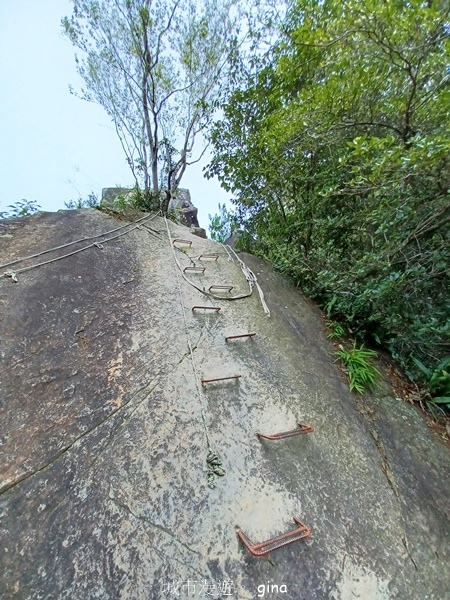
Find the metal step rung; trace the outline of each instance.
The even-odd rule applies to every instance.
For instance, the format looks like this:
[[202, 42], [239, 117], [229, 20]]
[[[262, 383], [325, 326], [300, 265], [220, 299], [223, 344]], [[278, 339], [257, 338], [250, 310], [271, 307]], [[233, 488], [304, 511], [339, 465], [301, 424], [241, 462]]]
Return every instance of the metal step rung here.
[[233, 288], [233, 286], [227, 286], [229, 285], [224, 286], [220, 285], [212, 285], [209, 287], [209, 291], [213, 290], [226, 291], [231, 292], [231, 291]]
[[183, 270], [184, 273], [189, 272], [199, 272], [204, 273], [206, 269], [203, 267], [185, 267]]
[[221, 310], [221, 307], [217, 307], [209, 306], [208, 307], [204, 306], [194, 306], [193, 308], [192, 306], [192, 311], [197, 310], [213, 311], [218, 312]]
[[202, 385], [209, 383], [220, 381], [235, 379], [237, 379], [241, 378], [241, 375], [235, 375], [233, 376], [217, 378], [206, 380], [201, 380]]
[[192, 241], [178, 238], [175, 238], [172, 243], [173, 245], [176, 243], [192, 246]]
[[311, 531], [305, 524], [295, 517], [293, 518], [297, 525], [297, 529], [285, 534], [273, 538], [259, 544], [253, 544], [243, 532], [239, 528], [236, 533], [245, 545], [252, 555], [259, 557], [264, 556], [276, 549], [284, 547], [297, 541], [304, 540], [310, 537]]
[[210, 253], [212, 254], [203, 254], [199, 256], [199, 260], [208, 260], [208, 259], [217, 261], [219, 257], [219, 254], [215, 253]]
[[245, 338], [252, 337], [256, 336], [256, 333], [245, 333], [247, 334], [242, 334], [230, 336], [225, 337], [225, 339], [226, 341], [239, 338]]
[[262, 434], [258, 432], [255, 434], [260, 438], [271, 440], [277, 440], [286, 438], [301, 434], [305, 434], [314, 432], [314, 428], [308, 425], [298, 424], [298, 429], [293, 430], [284, 432], [282, 432], [271, 435]]

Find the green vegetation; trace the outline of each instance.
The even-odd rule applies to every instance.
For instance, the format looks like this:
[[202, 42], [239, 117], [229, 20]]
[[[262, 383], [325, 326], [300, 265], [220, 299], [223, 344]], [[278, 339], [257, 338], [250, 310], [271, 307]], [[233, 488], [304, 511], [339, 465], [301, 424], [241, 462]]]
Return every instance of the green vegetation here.
[[68, 202], [64, 202], [66, 208], [71, 210], [85, 208], [100, 208], [100, 202], [97, 196], [94, 192], [88, 194], [87, 198], [83, 198], [79, 197], [76, 202], [72, 199]]
[[343, 327], [340, 323], [333, 321], [327, 321], [326, 324], [327, 328], [331, 330], [327, 337], [330, 339], [339, 339], [345, 336], [345, 331]]
[[426, 387], [431, 398], [427, 403], [431, 410], [432, 410], [443, 406], [450, 410], [450, 375], [449, 371], [450, 367], [450, 357], [441, 362], [439, 365], [432, 370], [428, 368], [419, 360], [413, 357], [413, 360], [417, 366], [425, 376]]
[[237, 216], [226, 208], [225, 203], [222, 205], [218, 204], [219, 213], [212, 217], [208, 215], [210, 221], [209, 228], [211, 239], [219, 242], [223, 242], [231, 236], [239, 227], [239, 222]]
[[137, 187], [125, 194], [118, 195], [114, 200], [114, 208], [119, 212], [125, 213], [137, 211], [144, 211], [153, 212], [159, 209], [160, 194], [155, 194], [150, 191], [141, 190]]
[[372, 388], [375, 384], [376, 378], [379, 374], [378, 369], [369, 360], [376, 358], [377, 353], [372, 350], [368, 349], [363, 346], [357, 347], [355, 342], [351, 349], [346, 349], [340, 344], [340, 350], [334, 353], [338, 359], [342, 360], [346, 368], [346, 371], [349, 377], [349, 383], [350, 391], [356, 391], [361, 395], [367, 389]]
[[151, 191], [161, 203], [160, 207], [166, 215], [170, 199], [178, 188], [187, 167], [201, 159], [206, 148], [202, 134], [210, 123], [224, 89], [228, 84], [230, 70], [234, 57], [247, 34], [245, 11], [253, 12], [248, 2], [240, 0], [175, 0], [160, 0], [156, 3], [145, 0], [73, 0], [73, 10], [71, 16], [62, 19], [63, 31], [77, 50], [76, 65], [85, 85], [81, 93], [83, 99], [97, 103], [103, 107], [112, 120], [137, 187], [147, 193]]
[[[428, 377], [417, 361], [430, 371], [450, 355], [450, 119], [450, 8], [447, 1], [389, 0], [375, 3], [371, 0], [297, 0], [291, 4], [276, 41], [265, 55], [258, 55], [243, 69], [238, 88], [223, 106], [223, 117], [212, 130], [213, 157], [206, 175], [218, 176], [224, 189], [232, 193], [241, 229], [246, 230], [253, 252], [269, 260], [326, 309], [327, 315], [349, 327], [357, 340], [380, 344], [400, 363], [412, 379]], [[359, 391], [357, 378], [352, 386]]]
[[13, 204], [8, 206], [9, 211], [0, 212], [0, 219], [6, 219], [31, 216], [33, 214], [37, 212], [41, 209], [40, 205], [34, 200], [29, 200], [23, 199]]

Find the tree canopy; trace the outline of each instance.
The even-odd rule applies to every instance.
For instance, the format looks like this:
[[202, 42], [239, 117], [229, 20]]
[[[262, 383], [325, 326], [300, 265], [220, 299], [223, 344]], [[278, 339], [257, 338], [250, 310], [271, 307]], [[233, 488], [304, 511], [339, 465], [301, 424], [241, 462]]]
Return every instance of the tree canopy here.
[[223, 118], [216, 124], [212, 133], [214, 156], [207, 170], [209, 176], [217, 175], [225, 189], [232, 192], [242, 225], [253, 237], [253, 251], [271, 260], [278, 268], [292, 277], [310, 296], [318, 299], [330, 314], [348, 323], [357, 335], [383, 345], [414, 376], [415, 358], [431, 366], [450, 353], [450, 310], [449, 279], [450, 253], [450, 36], [449, 3], [441, 1], [296, 0], [289, 10], [276, 43], [258, 63], [258, 67], [223, 107]]
[[166, 190], [165, 211], [171, 195], [178, 187], [186, 168], [201, 157], [204, 147], [194, 156], [194, 145], [209, 123], [224, 84], [227, 68], [242, 39], [239, 26], [241, 16], [239, 0], [124, 0], [74, 0], [72, 16], [63, 18], [63, 30], [82, 55], [76, 57], [78, 69], [86, 85], [82, 92], [82, 96], [103, 106], [113, 121], [137, 186], [158, 198], [162, 189]]

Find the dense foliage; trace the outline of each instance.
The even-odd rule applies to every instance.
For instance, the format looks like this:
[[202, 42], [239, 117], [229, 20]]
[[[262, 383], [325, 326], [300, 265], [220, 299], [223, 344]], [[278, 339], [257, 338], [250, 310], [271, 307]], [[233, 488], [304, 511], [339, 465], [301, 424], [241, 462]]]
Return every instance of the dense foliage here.
[[293, 278], [308, 295], [321, 301], [330, 316], [346, 322], [355, 335], [386, 347], [412, 375], [420, 374], [413, 357], [432, 369], [450, 352], [450, 307], [449, 282], [450, 250], [450, 22], [448, 2], [406, 0], [297, 0], [288, 12], [279, 39], [266, 56], [257, 60], [253, 75], [242, 78], [241, 87], [230, 98], [212, 134], [214, 157], [208, 168], [208, 176], [218, 175], [224, 188], [233, 193], [240, 224], [253, 238], [253, 252], [270, 259], [279, 269]]
[[233, 212], [227, 209], [226, 205], [218, 203], [219, 214], [214, 215], [214, 217], [208, 215], [210, 220], [209, 229], [211, 239], [220, 242], [225, 242], [234, 232], [240, 226], [237, 218]]

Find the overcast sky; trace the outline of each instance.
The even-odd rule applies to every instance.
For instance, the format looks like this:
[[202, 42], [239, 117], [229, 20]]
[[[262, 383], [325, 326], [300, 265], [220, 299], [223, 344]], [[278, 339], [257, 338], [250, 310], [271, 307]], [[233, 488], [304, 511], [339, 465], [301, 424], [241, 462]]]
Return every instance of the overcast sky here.
[[[74, 49], [68, 40], [62, 35], [60, 23], [62, 17], [71, 14], [71, 0], [0, 0], [0, 130], [1, 134], [0, 155], [0, 211], [21, 199], [36, 200], [43, 209], [53, 211], [65, 208], [64, 201], [85, 197], [93, 190], [99, 196], [103, 187], [134, 185], [120, 146], [108, 117], [101, 107], [72, 96], [68, 90], [69, 83], [76, 89], [80, 89], [82, 82], [75, 70]], [[217, 204], [228, 199], [229, 195], [221, 189], [217, 181], [208, 181], [203, 178], [201, 164], [189, 167], [180, 186], [190, 188], [193, 204], [199, 208], [200, 225], [207, 228], [208, 214], [217, 212]]]

